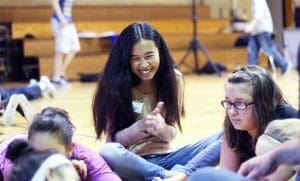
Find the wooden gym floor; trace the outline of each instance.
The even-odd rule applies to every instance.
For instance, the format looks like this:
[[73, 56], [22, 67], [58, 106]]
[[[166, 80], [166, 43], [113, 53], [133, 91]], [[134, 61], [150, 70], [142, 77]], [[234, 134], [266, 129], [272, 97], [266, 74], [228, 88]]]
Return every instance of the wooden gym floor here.
[[[186, 117], [182, 120], [183, 128], [183, 133], [178, 135], [174, 145], [179, 146], [194, 142], [204, 137], [212, 134], [218, 130], [222, 129], [222, 125], [224, 114], [224, 109], [221, 107], [220, 102], [224, 97], [224, 92], [223, 88], [228, 73], [224, 73], [221, 78], [214, 75], [199, 75], [193, 74], [185, 75], [185, 103]], [[76, 129], [74, 140], [82, 143], [97, 151], [104, 142], [102, 141], [95, 140], [95, 134], [92, 121], [91, 105], [96, 83], [88, 83], [72, 82], [71, 88], [64, 90], [58, 90], [57, 94], [54, 98], [44, 97], [31, 102], [37, 112], [38, 111], [47, 106], [54, 106], [62, 108], [69, 112]], [[281, 88], [285, 97], [291, 105], [299, 110], [299, 75], [296, 70], [292, 70], [282, 77], [278, 76], [276, 80]], [[0, 124], [0, 140], [16, 133], [25, 133], [28, 125], [24, 118], [18, 114], [14, 125], [6, 127]], [[5, 87], [12, 87], [20, 85], [20, 83], [8, 83]]]

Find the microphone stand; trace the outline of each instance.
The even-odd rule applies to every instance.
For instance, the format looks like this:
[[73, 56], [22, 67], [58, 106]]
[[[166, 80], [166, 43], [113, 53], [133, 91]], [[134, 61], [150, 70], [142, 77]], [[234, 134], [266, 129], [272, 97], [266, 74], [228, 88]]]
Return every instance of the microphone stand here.
[[[179, 67], [184, 64], [185, 65], [191, 69], [192, 69], [194, 73], [199, 74], [201, 73], [201, 68], [200, 70], [199, 65], [198, 50], [199, 50], [203, 53], [208, 63], [212, 66], [213, 70], [217, 73], [218, 76], [221, 76], [221, 72], [218, 68], [213, 62], [212, 64], [211, 58], [208, 53], [204, 46], [202, 45], [198, 39], [197, 34], [197, 24], [198, 18], [196, 10], [196, 5], [195, 0], [192, 0], [192, 13], [193, 31], [193, 35], [192, 39], [189, 44], [189, 46], [185, 54], [179, 63], [178, 66]], [[194, 68], [190, 67], [185, 61], [188, 56], [191, 53], [193, 53], [194, 57]]]

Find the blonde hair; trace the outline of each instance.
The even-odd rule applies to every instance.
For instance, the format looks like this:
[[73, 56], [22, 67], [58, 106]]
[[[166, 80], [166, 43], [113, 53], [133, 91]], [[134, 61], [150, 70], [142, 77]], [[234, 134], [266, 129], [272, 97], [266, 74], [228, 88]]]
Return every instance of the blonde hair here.
[[300, 119], [294, 118], [291, 118], [287, 119], [283, 119], [275, 120], [270, 123], [269, 124], [263, 134], [259, 137], [256, 146], [256, 150], [255, 148], [256, 155], [260, 155], [272, 149], [273, 149], [280, 144], [291, 139], [297, 138], [300, 137]]

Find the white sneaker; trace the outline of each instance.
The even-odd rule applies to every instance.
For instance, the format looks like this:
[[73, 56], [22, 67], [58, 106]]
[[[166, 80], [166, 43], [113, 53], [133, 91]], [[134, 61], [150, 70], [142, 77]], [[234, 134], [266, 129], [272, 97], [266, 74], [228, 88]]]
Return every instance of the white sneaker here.
[[12, 125], [15, 119], [16, 113], [16, 109], [18, 106], [20, 102], [18, 96], [15, 94], [11, 96], [10, 97], [8, 101], [8, 103], [4, 111], [4, 113], [2, 119], [2, 123], [5, 127], [6, 126]]
[[40, 81], [40, 82], [45, 84], [46, 87], [45, 92], [49, 94], [48, 95], [51, 97], [54, 97], [56, 93], [56, 87], [52, 84], [47, 76], [41, 76]]
[[18, 94], [17, 96], [18, 96], [19, 103], [22, 110], [24, 114], [25, 119], [29, 122], [30, 125], [32, 121], [34, 116], [35, 116], [36, 111], [35, 110], [29, 102], [27, 98], [22, 94]]
[[152, 180], [150, 181], [164, 181], [159, 177], [156, 177], [152, 178]]
[[35, 79], [30, 79], [30, 80], [27, 86], [29, 87], [33, 86], [38, 85], [38, 81]]
[[65, 79], [63, 78], [59, 78], [59, 80], [51, 80], [51, 83], [55, 85], [57, 87], [55, 88], [62, 89], [66, 89], [71, 87], [71, 83]]

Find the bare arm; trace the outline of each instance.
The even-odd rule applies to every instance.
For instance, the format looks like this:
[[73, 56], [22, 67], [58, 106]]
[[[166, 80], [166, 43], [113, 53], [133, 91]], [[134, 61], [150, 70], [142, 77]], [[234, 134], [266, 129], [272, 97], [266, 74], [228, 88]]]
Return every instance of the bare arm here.
[[277, 169], [272, 173], [266, 176], [260, 178], [264, 178], [262, 180], [279, 181], [288, 180], [293, 176], [295, 172], [292, 166], [290, 165], [279, 165]]
[[290, 140], [282, 144], [273, 150], [262, 155], [253, 158], [243, 163], [239, 170], [239, 173], [250, 178], [256, 178], [267, 175], [273, 171], [281, 164], [287, 164], [292, 165], [300, 163], [300, 138]]
[[236, 152], [231, 148], [229, 146], [227, 142], [226, 138], [225, 136], [221, 146], [220, 166], [221, 169], [228, 170], [235, 172], [237, 171], [240, 165], [240, 159]]
[[275, 150], [274, 149], [273, 157], [275, 157], [275, 163], [276, 165], [283, 164], [295, 165], [300, 163], [300, 138], [298, 138], [286, 142], [282, 144]]
[[66, 25], [67, 25], [67, 21], [64, 16], [62, 11], [59, 5], [59, 0], [52, 0], [52, 6], [53, 10], [58, 17], [60, 22], [60, 24], [61, 22], [63, 26]]

